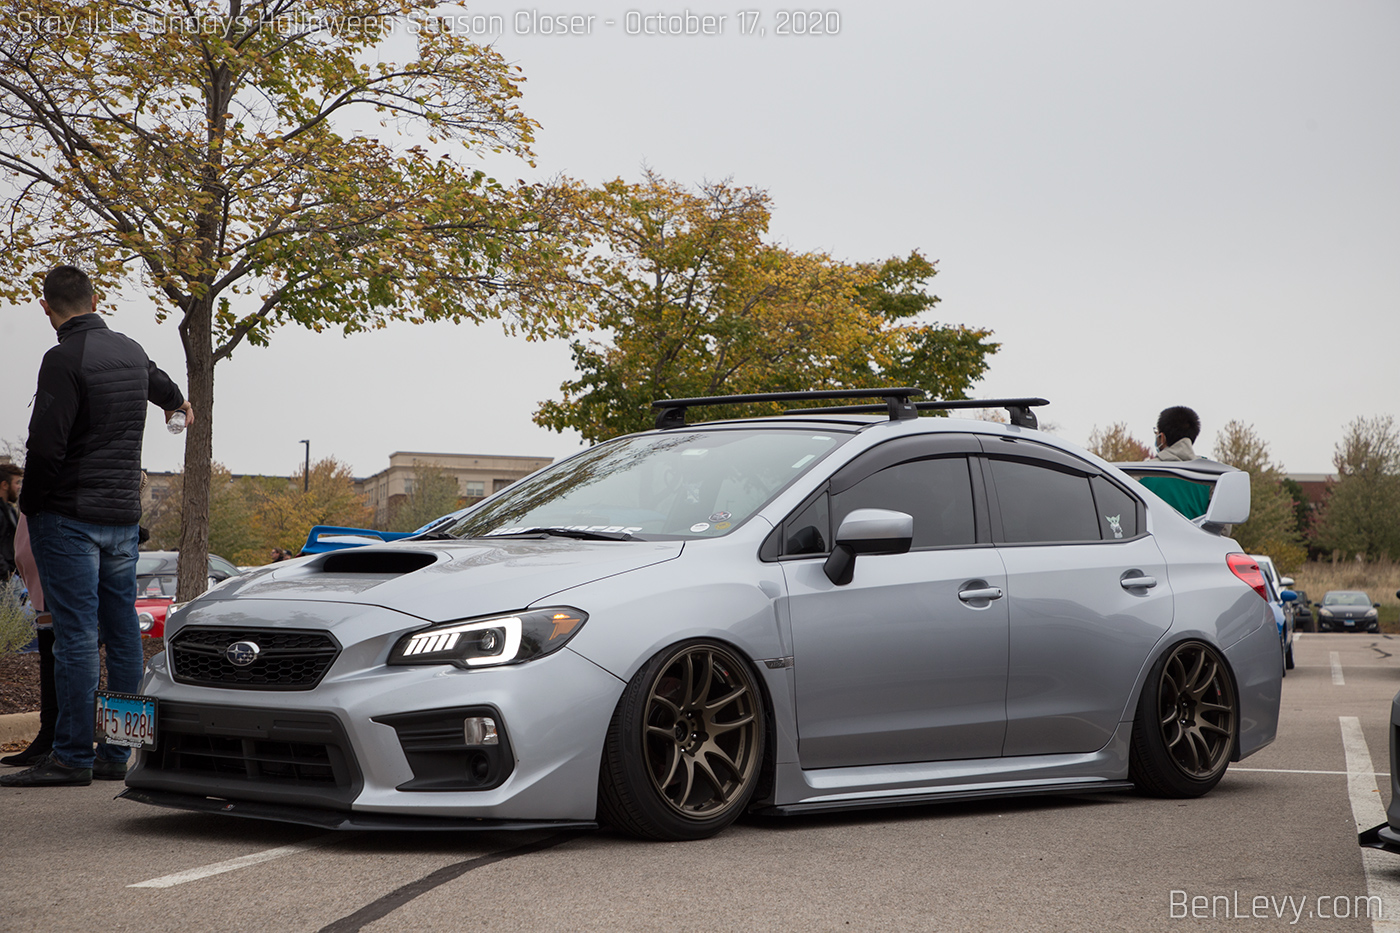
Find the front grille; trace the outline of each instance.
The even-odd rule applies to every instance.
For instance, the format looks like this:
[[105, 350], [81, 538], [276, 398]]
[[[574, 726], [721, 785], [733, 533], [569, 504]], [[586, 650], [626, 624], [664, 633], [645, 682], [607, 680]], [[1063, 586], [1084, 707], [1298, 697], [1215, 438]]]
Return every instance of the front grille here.
[[193, 774], [202, 773], [251, 780], [334, 786], [336, 781], [331, 755], [331, 747], [323, 744], [262, 741], [218, 736], [200, 736], [173, 734], [168, 742], [161, 742], [160, 755], [163, 769]]
[[[339, 644], [325, 631], [237, 628], [204, 628], [192, 626], [181, 630], [169, 640], [169, 646], [174, 679], [179, 682], [205, 686], [273, 690], [310, 690], [318, 684], [341, 650]], [[234, 665], [225, 654], [229, 646], [239, 642], [251, 642], [259, 646], [256, 658], [246, 666]]]
[[127, 777], [131, 787], [238, 800], [257, 800], [333, 809], [348, 809], [364, 785], [348, 735], [336, 715], [313, 710], [247, 708], [162, 701], [158, 707], [158, 746], [145, 751]]

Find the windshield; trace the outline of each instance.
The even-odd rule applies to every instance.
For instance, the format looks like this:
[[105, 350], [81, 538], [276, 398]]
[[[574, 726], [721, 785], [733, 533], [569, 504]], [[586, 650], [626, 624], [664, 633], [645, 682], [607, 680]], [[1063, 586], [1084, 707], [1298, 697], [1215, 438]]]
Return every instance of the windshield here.
[[1336, 591], [1327, 593], [1324, 597], [1324, 605], [1351, 606], [1362, 606], [1369, 607], [1371, 603], [1369, 597], [1363, 592]]
[[442, 530], [458, 538], [521, 533], [537, 527], [649, 537], [711, 537], [728, 533], [850, 435], [767, 427], [760, 430], [739, 429], [677, 432], [624, 438], [598, 446], [512, 486]]
[[173, 574], [140, 574], [137, 578], [137, 592], [138, 598], [175, 597], [177, 590], [177, 577]]

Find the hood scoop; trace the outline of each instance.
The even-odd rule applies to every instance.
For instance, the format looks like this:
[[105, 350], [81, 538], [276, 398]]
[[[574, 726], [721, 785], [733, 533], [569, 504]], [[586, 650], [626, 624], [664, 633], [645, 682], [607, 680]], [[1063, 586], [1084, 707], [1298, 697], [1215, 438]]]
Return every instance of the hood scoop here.
[[380, 551], [365, 549], [348, 549], [330, 553], [320, 564], [320, 572], [328, 574], [404, 575], [425, 568], [437, 562], [437, 556], [429, 553], [406, 551]]

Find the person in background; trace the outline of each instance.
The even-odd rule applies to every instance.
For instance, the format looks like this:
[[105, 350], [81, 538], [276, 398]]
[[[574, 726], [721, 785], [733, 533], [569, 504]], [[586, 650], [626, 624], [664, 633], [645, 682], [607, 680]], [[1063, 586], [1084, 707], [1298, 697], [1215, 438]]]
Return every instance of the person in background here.
[[44, 760], [51, 750], [57, 711], [57, 701], [54, 677], [54, 637], [51, 615], [45, 611], [44, 594], [30, 545], [26, 517], [20, 512], [14, 539], [14, 553], [19, 575], [25, 584], [31, 605], [37, 612], [35, 624], [39, 658], [40, 690], [40, 713], [38, 733], [26, 748], [14, 754], [0, 758], [0, 764], [11, 766], [32, 766]]
[[16, 572], [15, 553], [15, 536], [18, 525], [19, 513], [14, 504], [18, 500], [22, 487], [23, 469], [11, 463], [0, 464], [0, 584], [2, 584]]
[[188, 423], [194, 423], [194, 412], [175, 383], [149, 359], [138, 343], [109, 329], [97, 311], [97, 299], [87, 274], [72, 265], [53, 268], [44, 278], [42, 306], [59, 340], [43, 357], [28, 435], [25, 480], [19, 502], [27, 521], [30, 543], [53, 620], [57, 711], [52, 749], [44, 759], [24, 771], [0, 776], [0, 785], [14, 787], [88, 785], [94, 779], [124, 779], [129, 749], [103, 743], [94, 751], [94, 696], [98, 683], [99, 641], [105, 646], [109, 690], [135, 694], [142, 674], [143, 654], [135, 607], [141, 452], [148, 400], [166, 411], [167, 421], [175, 411], [184, 411]]
[[[1195, 451], [1193, 445], [1201, 430], [1200, 418], [1193, 409], [1183, 406], [1172, 406], [1159, 413], [1155, 429], [1155, 459], [1165, 462], [1187, 462], [1202, 459]], [[1144, 476], [1138, 478], [1141, 483], [1188, 518], [1196, 518], [1205, 514], [1209, 505], [1212, 486], [1173, 476]]]

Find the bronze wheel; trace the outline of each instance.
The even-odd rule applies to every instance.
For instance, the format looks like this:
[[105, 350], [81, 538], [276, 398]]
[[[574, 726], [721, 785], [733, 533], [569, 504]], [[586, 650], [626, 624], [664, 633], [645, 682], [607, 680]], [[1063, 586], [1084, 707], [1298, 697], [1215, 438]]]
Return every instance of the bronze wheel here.
[[1159, 796], [1181, 797], [1202, 795], [1217, 783], [1227, 769], [1238, 730], [1238, 717], [1233, 688], [1224, 660], [1212, 646], [1193, 641], [1176, 645], [1154, 667], [1139, 704], [1130, 757], [1130, 776], [1142, 789]]
[[764, 705], [748, 665], [726, 646], [707, 641], [679, 644], [655, 657], [631, 681], [615, 713], [604, 758], [600, 784], [600, 810], [609, 823], [636, 835], [662, 839], [699, 839], [719, 831], [743, 812], [759, 780], [764, 740]]

